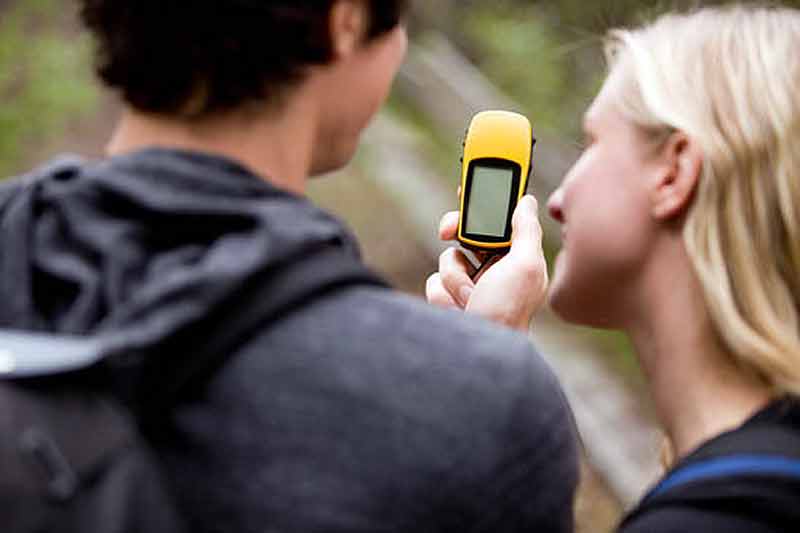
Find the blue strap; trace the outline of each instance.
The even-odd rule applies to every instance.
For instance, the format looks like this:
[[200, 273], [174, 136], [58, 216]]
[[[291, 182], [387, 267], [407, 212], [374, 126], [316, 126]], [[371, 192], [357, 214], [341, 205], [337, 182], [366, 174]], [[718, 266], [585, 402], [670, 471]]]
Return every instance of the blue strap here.
[[648, 498], [656, 496], [676, 486], [696, 481], [706, 480], [733, 475], [761, 475], [791, 477], [800, 480], [800, 459], [794, 459], [773, 455], [755, 455], [741, 454], [715, 458], [688, 465], [673, 472], [656, 485], [649, 494]]

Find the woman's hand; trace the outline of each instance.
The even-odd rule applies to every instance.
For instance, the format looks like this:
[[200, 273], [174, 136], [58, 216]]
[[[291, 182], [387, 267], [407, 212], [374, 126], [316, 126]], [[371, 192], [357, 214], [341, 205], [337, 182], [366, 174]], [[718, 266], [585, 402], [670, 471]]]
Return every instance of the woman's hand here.
[[[519, 203], [512, 218], [512, 245], [509, 253], [493, 261], [478, 274], [461, 249], [452, 247], [443, 252], [439, 260], [439, 271], [428, 278], [426, 286], [426, 295], [429, 302], [442, 307], [453, 307], [463, 309], [516, 329], [527, 331], [531, 319], [545, 301], [548, 284], [547, 267], [542, 248], [542, 230], [538, 220], [538, 204], [533, 196], [525, 195]], [[454, 240], [457, 232], [458, 212], [451, 212], [444, 215], [439, 228], [440, 238], [444, 240]], [[482, 261], [485, 256], [478, 256]]]

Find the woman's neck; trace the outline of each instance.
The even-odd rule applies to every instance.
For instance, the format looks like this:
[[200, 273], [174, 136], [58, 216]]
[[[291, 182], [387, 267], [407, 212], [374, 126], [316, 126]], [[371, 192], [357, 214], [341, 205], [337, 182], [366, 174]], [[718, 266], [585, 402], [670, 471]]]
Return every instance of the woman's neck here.
[[700, 286], [685, 254], [677, 254], [683, 265], [661, 261], [657, 271], [649, 272], [643, 284], [648, 287], [639, 316], [626, 327], [637, 351], [642, 368], [650, 383], [651, 392], [657, 411], [678, 458], [686, 455], [710, 438], [740, 425], [771, 400], [770, 390], [761, 382], [737, 366], [732, 356], [723, 346], [716, 335], [704, 303]]

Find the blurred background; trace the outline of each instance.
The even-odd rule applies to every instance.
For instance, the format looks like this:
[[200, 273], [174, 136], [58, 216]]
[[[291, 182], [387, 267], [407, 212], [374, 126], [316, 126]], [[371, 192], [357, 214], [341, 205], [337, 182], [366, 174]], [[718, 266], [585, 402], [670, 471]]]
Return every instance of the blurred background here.
[[[531, 190], [539, 197], [541, 206], [579, 153], [581, 115], [603, 81], [602, 37], [609, 27], [638, 24], [670, 8], [723, 2], [675, 2], [631, 0], [417, 0], [409, 25], [411, 48], [388, 105], [365, 134], [363, 145], [352, 165], [335, 175], [314, 180], [309, 193], [315, 201], [346, 220], [360, 239], [368, 262], [387, 276], [401, 290], [421, 295], [427, 275], [436, 269], [436, 260], [443, 247], [435, 235], [440, 214], [455, 208], [461, 137], [473, 113], [490, 107], [516, 110], [530, 117], [538, 139]], [[72, 152], [99, 158], [119, 108], [114, 96], [103, 91], [92, 75], [92, 40], [78, 28], [74, 2], [62, 0], [0, 0], [0, 178], [20, 173], [59, 152]], [[617, 333], [566, 326], [545, 310], [537, 318], [530, 333], [563, 381], [576, 415], [585, 450], [585, 473], [576, 511], [580, 532], [610, 532], [624, 510], [633, 503], [659, 474], [660, 437], [627, 338]], [[552, 259], [559, 247], [558, 232], [544, 219], [547, 255]]]

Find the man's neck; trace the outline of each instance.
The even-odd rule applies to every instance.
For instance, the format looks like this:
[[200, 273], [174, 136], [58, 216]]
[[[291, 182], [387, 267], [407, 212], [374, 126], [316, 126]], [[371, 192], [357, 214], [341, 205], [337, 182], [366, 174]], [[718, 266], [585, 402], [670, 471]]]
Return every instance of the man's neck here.
[[[705, 306], [699, 284], [684, 253], [678, 253], [677, 258], [683, 265], [661, 261], [653, 272], [648, 273], [651, 283], [639, 320], [626, 328], [634, 343], [644, 372], [648, 378], [653, 399], [659, 416], [672, 443], [676, 457], [683, 457], [710, 438], [738, 426], [769, 402], [771, 397], [769, 389], [761, 382], [741, 369], [717, 337]], [[671, 283], [665, 284], [663, 279], [669, 279]]]
[[301, 99], [295, 99], [279, 113], [260, 112], [248, 113], [244, 110], [190, 121], [141, 112], [129, 108], [125, 110], [106, 149], [107, 155], [113, 156], [153, 147], [183, 149], [219, 155], [233, 160], [243, 165], [260, 177], [281, 188], [300, 195], [304, 194], [308, 178], [312, 168], [312, 154], [316, 132], [316, 115]]

